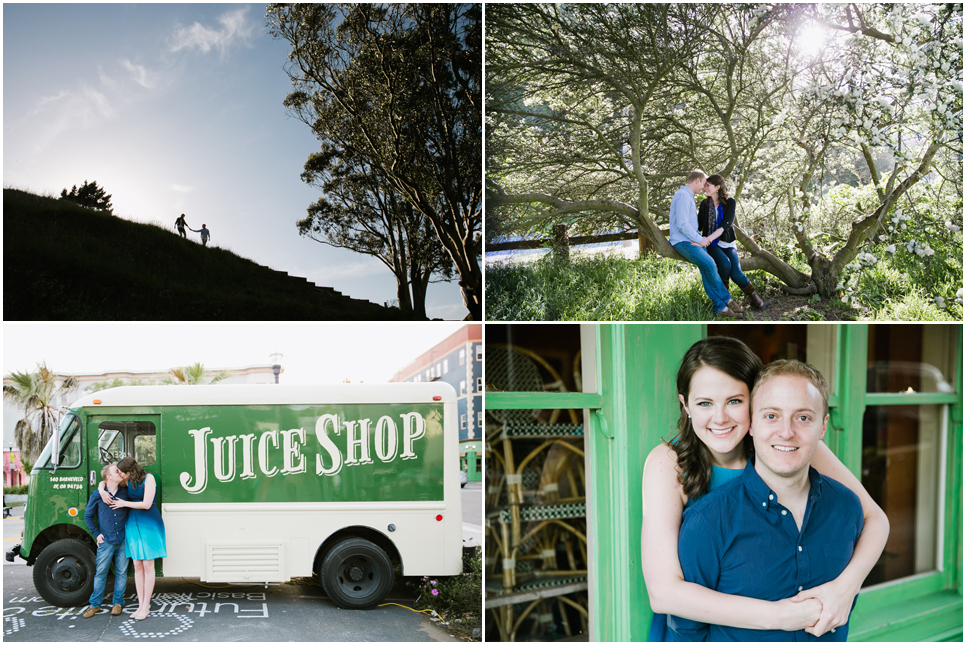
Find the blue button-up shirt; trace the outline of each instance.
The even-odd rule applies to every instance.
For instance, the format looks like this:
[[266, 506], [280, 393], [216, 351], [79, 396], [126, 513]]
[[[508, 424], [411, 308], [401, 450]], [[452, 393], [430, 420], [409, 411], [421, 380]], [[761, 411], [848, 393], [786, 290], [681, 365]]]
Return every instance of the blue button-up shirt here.
[[[85, 513], [85, 521], [92, 535], [96, 539], [99, 534], [103, 534], [105, 541], [111, 544], [118, 545], [123, 543], [125, 539], [125, 525], [129, 510], [128, 508], [113, 509], [103, 501], [99, 491], [95, 490], [91, 495]], [[114, 497], [118, 499], [129, 500], [126, 487], [120, 486]]]
[[671, 245], [686, 241], [700, 242], [702, 238], [698, 230], [697, 209], [695, 202], [695, 193], [686, 186], [682, 186], [672, 198], [670, 212], [670, 231], [669, 240]]
[[[685, 579], [723, 593], [773, 601], [789, 598], [801, 591], [826, 583], [838, 577], [848, 564], [864, 524], [860, 500], [847, 487], [809, 468], [810, 489], [800, 532], [790, 510], [781, 505], [776, 493], [767, 486], [755, 470], [750, 458], [742, 476], [733, 483], [708, 494], [686, 510], [679, 535], [679, 557]], [[669, 615], [668, 620], [669, 633], [675, 641], [846, 641], [848, 624], [817, 638], [803, 631], [757, 630], [711, 625]]]

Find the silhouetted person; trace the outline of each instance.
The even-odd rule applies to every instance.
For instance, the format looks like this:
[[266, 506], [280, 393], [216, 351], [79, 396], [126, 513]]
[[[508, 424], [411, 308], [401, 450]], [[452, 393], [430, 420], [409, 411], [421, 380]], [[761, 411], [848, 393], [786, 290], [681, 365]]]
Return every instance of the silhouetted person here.
[[200, 230], [203, 246], [206, 246], [208, 240], [210, 236], [210, 231], [207, 229], [205, 223]]
[[176, 219], [175, 224], [180, 235], [182, 237], [186, 239], [185, 227], [186, 227], [185, 215], [181, 214], [179, 218]]

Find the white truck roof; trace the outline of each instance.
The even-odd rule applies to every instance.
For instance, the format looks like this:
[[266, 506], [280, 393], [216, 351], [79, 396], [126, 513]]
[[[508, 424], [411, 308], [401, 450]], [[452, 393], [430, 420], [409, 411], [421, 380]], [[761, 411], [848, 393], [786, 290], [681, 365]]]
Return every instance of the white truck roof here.
[[413, 403], [449, 402], [457, 400], [453, 386], [443, 382], [422, 383], [350, 384], [326, 385], [281, 385], [251, 384], [230, 385], [226, 384], [200, 385], [127, 386], [103, 390], [83, 397], [68, 407], [75, 408], [150, 406], [249, 405], [295, 405]]

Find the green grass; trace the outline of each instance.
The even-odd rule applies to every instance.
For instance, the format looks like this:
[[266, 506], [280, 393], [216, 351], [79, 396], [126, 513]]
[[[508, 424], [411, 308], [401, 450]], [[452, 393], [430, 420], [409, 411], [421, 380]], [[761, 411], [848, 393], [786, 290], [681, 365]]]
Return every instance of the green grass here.
[[[692, 265], [655, 256], [633, 259], [614, 256], [603, 256], [575, 259], [569, 264], [560, 264], [548, 255], [528, 263], [491, 265], [486, 270], [486, 303], [488, 320], [522, 320], [619, 321], [632, 320], [715, 321], [710, 302], [704, 291], [698, 270]], [[962, 320], [962, 305], [954, 302], [956, 291], [961, 287], [961, 271], [957, 274], [954, 267], [943, 275], [945, 280], [937, 292], [946, 298], [947, 307], [942, 310], [916, 282], [916, 277], [886, 257], [860, 275], [858, 308], [842, 304], [838, 298], [827, 299], [784, 296], [774, 287], [765, 287], [776, 283], [775, 279], [760, 271], [750, 271], [748, 276], [762, 297], [775, 303], [762, 311], [749, 310], [747, 320], [784, 320], [807, 321], [832, 320]], [[741, 292], [732, 282], [730, 292], [736, 302], [744, 300]]]
[[[711, 306], [704, 292], [697, 268], [678, 262], [669, 262], [653, 257], [629, 260], [624, 258], [603, 256], [575, 259], [568, 265], [558, 265], [549, 255], [526, 265], [501, 265], [488, 267], [486, 274], [486, 302], [488, 320], [710, 320], [714, 318]], [[736, 299], [741, 293], [732, 285], [732, 294]]]
[[156, 224], [137, 223], [46, 196], [40, 196], [16, 189], [4, 189], [4, 320], [380, 320], [401, 318], [398, 311], [367, 303], [322, 295], [315, 289], [225, 250], [191, 243]]

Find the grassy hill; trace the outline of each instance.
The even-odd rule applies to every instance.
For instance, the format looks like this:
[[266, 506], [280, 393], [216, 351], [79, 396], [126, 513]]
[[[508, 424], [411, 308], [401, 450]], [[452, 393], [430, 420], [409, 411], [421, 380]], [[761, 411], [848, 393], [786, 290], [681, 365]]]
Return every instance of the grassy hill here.
[[268, 268], [227, 251], [185, 241], [174, 232], [155, 225], [133, 222], [66, 202], [13, 189], [3, 189], [4, 258], [3, 315], [5, 321], [18, 320], [395, 320], [401, 317], [400, 311], [353, 299]]

